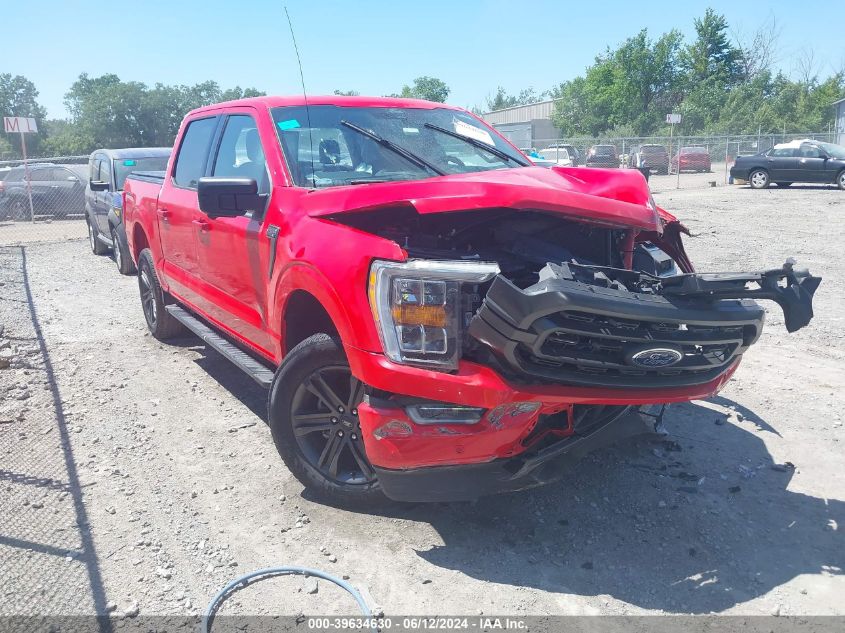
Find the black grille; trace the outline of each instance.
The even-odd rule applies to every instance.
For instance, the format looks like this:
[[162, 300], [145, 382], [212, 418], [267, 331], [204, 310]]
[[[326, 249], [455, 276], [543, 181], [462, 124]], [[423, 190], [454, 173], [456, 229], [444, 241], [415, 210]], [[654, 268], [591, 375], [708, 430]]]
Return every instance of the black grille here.
[[[669, 376], [687, 372], [707, 371], [728, 363], [747, 336], [742, 326], [706, 326], [682, 323], [640, 321], [574, 311], [566, 311], [553, 316], [533, 347], [522, 350], [530, 361], [550, 367], [572, 368], [591, 374], [644, 376], [649, 374]], [[628, 359], [633, 352], [661, 345], [669, 346], [682, 354], [682, 360], [668, 367], [660, 368], [644, 368], [633, 365]]]
[[[512, 378], [526, 382], [540, 380], [578, 385], [630, 387], [661, 387], [700, 384], [718, 377], [756, 340], [762, 327], [763, 310], [750, 300], [684, 301], [614, 289], [600, 288], [574, 282], [558, 282], [546, 292], [526, 293], [508, 282], [496, 279], [470, 328], [470, 334], [490, 347], [512, 372]], [[643, 365], [643, 356], [667, 352], [671, 360], [665, 364]]]

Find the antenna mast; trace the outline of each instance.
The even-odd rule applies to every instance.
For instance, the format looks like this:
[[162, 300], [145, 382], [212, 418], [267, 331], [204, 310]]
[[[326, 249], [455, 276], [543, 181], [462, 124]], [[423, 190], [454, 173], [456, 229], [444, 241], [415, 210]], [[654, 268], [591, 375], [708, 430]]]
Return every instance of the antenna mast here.
[[310, 110], [308, 102], [306, 89], [300, 56], [290, 16], [286, 5], [284, 9], [288, 23], [295, 52], [298, 64], [301, 82], [303, 96], [306, 112], [306, 116], [308, 125], [311, 169], [312, 168], [311, 176], [312, 184], [316, 186], [314, 175], [314, 162], [313, 141], [312, 128], [310, 116]]

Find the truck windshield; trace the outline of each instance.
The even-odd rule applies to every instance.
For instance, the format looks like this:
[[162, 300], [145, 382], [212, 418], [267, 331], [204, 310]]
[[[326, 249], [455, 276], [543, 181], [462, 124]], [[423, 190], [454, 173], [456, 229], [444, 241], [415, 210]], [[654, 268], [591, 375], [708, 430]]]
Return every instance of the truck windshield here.
[[[468, 113], [444, 108], [425, 109], [415, 108], [353, 107], [319, 105], [310, 107], [308, 113], [303, 106], [277, 107], [272, 112], [282, 149], [294, 181], [299, 186], [316, 188], [389, 181], [412, 180], [434, 177], [437, 173], [452, 174], [519, 167], [527, 163], [516, 150]], [[361, 134], [361, 128], [371, 134]]]
[[157, 156], [155, 157], [142, 157], [131, 159], [114, 159], [113, 163], [116, 179], [116, 186], [117, 190], [123, 190], [126, 177], [132, 172], [145, 171], [165, 171], [167, 164], [168, 156]]

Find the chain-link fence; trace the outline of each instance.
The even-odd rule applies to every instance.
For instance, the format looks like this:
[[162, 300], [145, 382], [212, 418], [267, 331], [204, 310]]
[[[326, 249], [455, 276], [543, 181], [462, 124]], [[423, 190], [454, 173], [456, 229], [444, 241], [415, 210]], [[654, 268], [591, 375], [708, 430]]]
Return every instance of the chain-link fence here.
[[737, 156], [762, 153], [778, 144], [800, 139], [808, 139], [835, 143], [835, 132], [802, 134], [712, 135], [682, 136], [542, 138], [532, 138], [531, 148], [526, 148], [534, 157], [564, 165], [612, 168], [647, 168], [650, 173], [650, 184], [653, 189], [712, 187], [731, 183], [730, 168]]
[[[529, 147], [519, 146], [541, 164], [617, 168], [638, 168], [649, 170], [651, 188], [656, 191], [678, 188], [690, 189], [721, 186], [731, 183], [730, 168], [737, 156], [764, 152], [777, 144], [799, 139], [835, 142], [835, 132], [784, 134], [684, 136], [562, 138], [533, 138]], [[86, 199], [89, 177], [88, 156], [61, 156], [31, 159], [26, 166], [22, 160], [0, 160], [0, 246], [58, 239], [82, 238], [86, 236]]]
[[86, 196], [89, 178], [88, 156], [62, 156], [30, 159], [26, 164], [21, 160], [0, 160], [0, 245], [5, 245], [73, 238], [84, 238], [86, 234]]

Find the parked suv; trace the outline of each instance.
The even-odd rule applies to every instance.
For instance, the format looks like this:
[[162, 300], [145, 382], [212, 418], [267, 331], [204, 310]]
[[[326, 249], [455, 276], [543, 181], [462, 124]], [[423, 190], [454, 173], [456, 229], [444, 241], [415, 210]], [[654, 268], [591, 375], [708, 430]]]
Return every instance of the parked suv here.
[[124, 191], [124, 218], [131, 255], [137, 263], [141, 307], [150, 333], [165, 341], [189, 329], [268, 389], [269, 422], [276, 448], [292, 473], [308, 488], [330, 501], [359, 507], [388, 498], [409, 501], [464, 499], [539, 485], [563, 477], [567, 467], [590, 450], [646, 430], [641, 408], [711, 396], [722, 388], [761, 333], [765, 313], [753, 298], [777, 301], [789, 332], [805, 326], [812, 316], [812, 296], [821, 280], [789, 262], [768, 272], [695, 274], [679, 237], [686, 229], [671, 215], [655, 206], [644, 178], [631, 170], [581, 170], [535, 167], [496, 131], [465, 109], [406, 98], [330, 97], [258, 97], [201, 108], [186, 115], [166, 171], [129, 174]]
[[85, 184], [84, 165], [61, 165], [50, 163], [29, 164], [29, 188], [26, 179], [27, 169], [23, 166], [13, 167], [0, 182], [0, 216], [12, 220], [29, 220], [31, 214], [29, 196], [31, 190], [32, 202], [32, 213], [37, 217], [48, 217], [54, 219], [71, 219], [75, 217], [82, 217], [84, 210], [84, 196]]
[[88, 226], [89, 242], [93, 253], [99, 255], [112, 251], [118, 270], [127, 276], [136, 272], [134, 264], [129, 254], [122, 214], [122, 192], [126, 177], [131, 173], [137, 171], [160, 171], [165, 169], [172, 148], [126, 148], [124, 149], [99, 149], [91, 154], [88, 165], [89, 181], [85, 194], [86, 219]]
[[620, 163], [619, 155], [615, 145], [593, 145], [587, 152], [585, 164], [588, 167], [618, 168]]
[[645, 144], [640, 146], [633, 155], [631, 162], [631, 167], [639, 169], [648, 169], [659, 174], [668, 174], [669, 170], [669, 156], [666, 147], [656, 144]]

